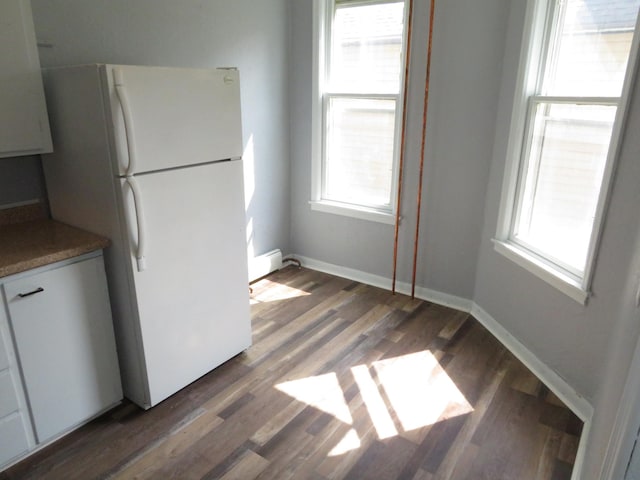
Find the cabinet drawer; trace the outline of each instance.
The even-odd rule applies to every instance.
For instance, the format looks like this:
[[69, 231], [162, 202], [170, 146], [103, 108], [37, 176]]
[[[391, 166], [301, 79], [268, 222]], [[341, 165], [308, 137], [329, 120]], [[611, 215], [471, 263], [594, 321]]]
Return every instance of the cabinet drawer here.
[[19, 409], [19, 406], [17, 394], [11, 373], [9, 370], [0, 371], [0, 419]]
[[[4, 369], [9, 367], [9, 352], [7, 352], [7, 347], [5, 344], [3, 328], [2, 329], [3, 325], [0, 325], [0, 370], [4, 370]], [[0, 317], [0, 324], [2, 320]], [[0, 309], [2, 306], [0, 304]]]
[[[2, 325], [0, 325], [0, 371], [5, 369], [9, 367], [9, 356], [6, 345], [5, 346], [5, 341], [3, 337], [5, 336], [3, 330]], [[3, 320], [0, 318], [0, 322]], [[1, 309], [1, 304], [0, 307]]]
[[25, 428], [25, 424], [24, 419], [20, 413], [15, 413], [7, 417], [0, 419], [0, 466], [13, 458], [27, 451], [30, 447], [27, 434]]
[[[26, 409], [26, 403], [21, 379], [13, 347], [13, 342], [4, 304], [0, 302], [0, 471], [7, 462], [15, 460], [34, 446], [34, 440], [29, 415]], [[0, 299], [2, 299], [1, 290]]]

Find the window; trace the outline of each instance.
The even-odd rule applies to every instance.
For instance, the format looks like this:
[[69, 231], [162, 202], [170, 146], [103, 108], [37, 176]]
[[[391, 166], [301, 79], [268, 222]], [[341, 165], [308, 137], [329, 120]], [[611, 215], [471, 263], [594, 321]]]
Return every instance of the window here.
[[312, 208], [324, 211], [392, 223], [396, 204], [397, 160], [399, 156], [402, 113], [401, 95], [403, 87], [405, 30], [405, 0], [316, 0], [316, 35], [314, 130], [314, 156]]
[[631, 52], [637, 50], [634, 34], [640, 0], [531, 0], [529, 6], [529, 30], [526, 35], [519, 78], [521, 96], [515, 101], [508, 161], [514, 161], [506, 176], [496, 248], [582, 302], [586, 301], [592, 263], [598, 237], [625, 107], [626, 92], [625, 81]]

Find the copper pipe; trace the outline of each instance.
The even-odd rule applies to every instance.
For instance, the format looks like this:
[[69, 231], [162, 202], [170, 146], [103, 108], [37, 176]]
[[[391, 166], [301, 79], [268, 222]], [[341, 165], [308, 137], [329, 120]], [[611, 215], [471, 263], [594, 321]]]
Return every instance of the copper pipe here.
[[403, 115], [401, 131], [401, 139], [398, 178], [398, 183], [396, 213], [394, 237], [393, 264], [392, 294], [395, 294], [397, 270], [398, 241], [399, 237], [399, 226], [401, 214], [401, 206], [405, 148], [405, 143], [407, 116], [408, 90], [409, 78], [409, 71], [411, 48], [412, 25], [413, 11], [413, 0], [409, 0], [408, 22], [407, 35], [407, 42], [405, 58], [405, 63], [403, 101]]
[[415, 288], [417, 265], [418, 246], [421, 208], [422, 200], [423, 179], [425, 148], [425, 144], [427, 121], [428, 105], [430, 78], [434, 20], [435, 0], [431, 0], [430, 9], [428, 43], [424, 99], [422, 125], [422, 134], [421, 145], [420, 164], [418, 182], [417, 204], [416, 225], [414, 245], [413, 271], [412, 282], [411, 299], [415, 298]]

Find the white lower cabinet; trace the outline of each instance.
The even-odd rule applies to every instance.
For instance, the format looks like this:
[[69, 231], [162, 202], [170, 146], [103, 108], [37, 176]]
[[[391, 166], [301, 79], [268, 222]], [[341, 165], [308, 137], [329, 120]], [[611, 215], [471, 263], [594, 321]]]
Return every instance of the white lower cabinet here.
[[4, 305], [0, 303], [0, 466], [23, 454], [33, 447], [35, 443], [30, 423], [19, 370], [12, 346], [11, 335]]
[[[27, 273], [5, 279], [2, 286], [8, 319], [8, 329], [12, 337], [14, 351], [7, 354], [9, 367], [0, 372], [0, 396], [3, 404], [13, 402], [9, 408], [0, 407], [0, 465], [19, 455], [15, 433], [19, 430], [20, 422], [28, 427], [25, 435], [26, 450], [53, 439], [119, 402], [122, 397], [121, 384], [102, 256], [98, 255], [68, 264], [63, 263], [48, 269], [39, 269], [31, 275]], [[13, 401], [10, 395], [17, 374], [24, 392], [17, 392]], [[3, 372], [10, 380], [3, 380]], [[12, 369], [12, 356], [16, 363]]]

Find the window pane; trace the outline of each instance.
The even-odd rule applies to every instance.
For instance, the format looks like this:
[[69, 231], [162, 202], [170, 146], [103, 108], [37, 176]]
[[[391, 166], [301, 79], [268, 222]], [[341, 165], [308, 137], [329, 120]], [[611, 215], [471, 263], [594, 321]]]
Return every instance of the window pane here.
[[579, 272], [584, 271], [591, 233], [616, 110], [615, 106], [600, 106], [539, 103], [533, 113], [533, 134], [522, 200], [514, 237]]
[[366, 5], [338, 5], [335, 12], [332, 35], [330, 79], [330, 90], [334, 92], [363, 93], [399, 93], [404, 12], [404, 1], [395, 3]]
[[325, 164], [324, 195], [325, 199], [363, 205], [390, 206], [393, 169], [394, 132], [395, 122], [395, 100], [330, 98], [328, 106], [327, 151]]
[[560, 5], [558, 33], [551, 51], [551, 57], [545, 79], [543, 94], [559, 96], [620, 96], [637, 16], [640, 0], [567, 0]]

